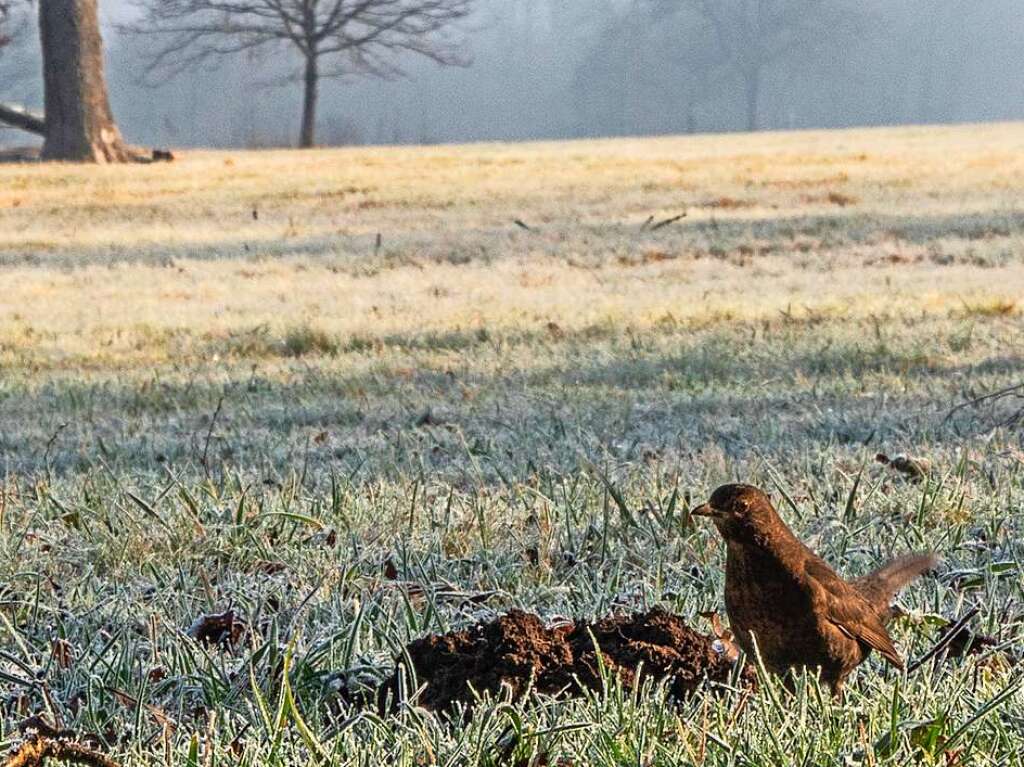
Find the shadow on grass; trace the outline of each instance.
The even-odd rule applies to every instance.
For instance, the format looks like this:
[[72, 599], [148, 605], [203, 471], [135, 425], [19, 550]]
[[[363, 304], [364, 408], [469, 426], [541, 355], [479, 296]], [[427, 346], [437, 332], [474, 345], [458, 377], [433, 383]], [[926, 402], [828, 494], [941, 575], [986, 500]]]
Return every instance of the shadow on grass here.
[[88, 472], [101, 463], [125, 472], [160, 472], [166, 464], [186, 472], [201, 472], [203, 460], [273, 475], [330, 466], [371, 476], [427, 473], [448, 476], [470, 472], [523, 477], [541, 465], [566, 471], [586, 461], [659, 459], [681, 462], [712, 445], [726, 456], [812, 452], [828, 445], [959, 445], [963, 422], [942, 420], [964, 391], [994, 390], [1024, 378], [1024, 356], [1017, 353], [988, 357], [972, 364], [951, 364], [915, 334], [897, 346], [850, 336], [836, 339], [802, 326], [754, 343], [741, 331], [708, 330], [691, 337], [681, 333], [673, 347], [648, 349], [619, 335], [595, 342], [593, 333], [561, 340], [544, 354], [538, 346], [530, 369], [517, 368], [503, 357], [506, 342], [475, 333], [409, 342], [408, 350], [442, 346], [462, 351], [464, 363], [445, 370], [426, 364], [408, 368], [408, 356], [358, 374], [347, 369], [345, 357], [294, 361], [273, 375], [263, 375], [246, 359], [226, 369], [155, 370], [147, 380], [54, 380], [37, 387], [9, 381], [0, 396], [0, 464], [11, 474]]
[[[832, 214], [766, 218], [753, 216], [705, 220], [688, 220], [638, 238], [636, 225], [617, 222], [581, 225], [577, 219], [556, 220], [546, 225], [543, 236], [520, 232], [510, 225], [491, 228], [465, 228], [439, 236], [437, 231], [391, 232], [382, 248], [377, 247], [375, 234], [346, 235], [333, 232], [304, 237], [262, 240], [240, 236], [215, 242], [166, 245], [157, 243], [64, 248], [44, 243], [0, 250], [0, 267], [25, 266], [72, 268], [94, 265], [131, 264], [171, 267], [176, 260], [260, 260], [299, 257], [324, 261], [340, 271], [356, 275], [370, 274], [412, 264], [484, 264], [523, 253], [520, 247], [495, 247], [511, 240], [527, 243], [531, 251], [562, 259], [567, 252], [584, 253], [583, 260], [597, 265], [621, 257], [624, 248], [631, 250], [653, 245], [676, 251], [723, 257], [756, 242], [761, 252], [804, 253], [806, 240], [820, 240], [823, 247], [902, 243], [922, 245], [943, 240], [968, 243], [993, 242], [1024, 236], [1024, 211], [1007, 210], [984, 213], [917, 215], [864, 213], [853, 209]], [[1002, 249], [998, 253], [934, 254], [933, 259], [944, 264], [966, 259], [971, 264], [996, 266], [1020, 257], [1019, 249]]]

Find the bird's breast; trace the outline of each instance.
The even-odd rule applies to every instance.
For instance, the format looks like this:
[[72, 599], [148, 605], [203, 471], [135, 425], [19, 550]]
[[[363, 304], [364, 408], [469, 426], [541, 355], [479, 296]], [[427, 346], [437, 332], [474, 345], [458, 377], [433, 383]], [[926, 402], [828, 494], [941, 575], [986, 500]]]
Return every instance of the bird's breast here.
[[787, 659], [807, 651], [799, 646], [804, 638], [813, 633], [813, 615], [810, 591], [797, 563], [788, 563], [769, 553], [747, 550], [743, 547], [730, 545], [727, 558], [725, 596], [726, 608], [732, 629], [740, 645], [749, 653], [753, 651], [751, 633], [755, 635], [759, 652], [770, 666], [788, 665]]

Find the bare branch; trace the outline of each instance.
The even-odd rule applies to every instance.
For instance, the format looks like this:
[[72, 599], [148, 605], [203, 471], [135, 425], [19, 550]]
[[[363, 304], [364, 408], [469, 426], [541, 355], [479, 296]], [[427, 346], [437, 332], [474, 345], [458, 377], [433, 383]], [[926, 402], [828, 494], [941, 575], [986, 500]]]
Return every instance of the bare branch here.
[[702, 14], [711, 22], [720, 45], [737, 68], [746, 70], [769, 65], [802, 48], [813, 44], [815, 39], [822, 36], [826, 27], [826, 20], [821, 14], [825, 4], [824, 0], [693, 0]]
[[401, 72], [393, 58], [403, 52], [424, 56], [442, 64], [464, 64], [459, 42], [451, 38], [449, 29], [469, 15], [474, 0], [252, 0], [243, 3], [230, 0], [134, 0], [142, 14], [140, 20], [121, 28], [134, 34], [157, 37], [161, 42], [149, 58], [148, 71], [151, 76], [174, 74], [212, 59], [282, 43], [293, 46], [301, 56], [327, 59], [319, 77], [339, 77], [349, 75], [393, 76]]
[[15, 18], [15, 4], [14, 0], [0, 0], [0, 49], [12, 43], [18, 31], [20, 31], [20, 26]]
[[2, 47], [10, 42], [10, 40], [6, 33], [6, 26], [9, 16], [9, 5], [4, 2], [0, 2], [0, 47]]
[[147, 73], [150, 83], [223, 57], [246, 52], [268, 52], [282, 46], [293, 50], [302, 64], [302, 71], [287, 80], [304, 82], [304, 95], [301, 146], [312, 146], [320, 80], [350, 76], [401, 77], [400, 57], [413, 54], [446, 65], [465, 65], [460, 41], [453, 36], [453, 28], [471, 13], [474, 0], [133, 0], [141, 12], [139, 20], [121, 29], [138, 35], [152, 37], [160, 41], [149, 57]]

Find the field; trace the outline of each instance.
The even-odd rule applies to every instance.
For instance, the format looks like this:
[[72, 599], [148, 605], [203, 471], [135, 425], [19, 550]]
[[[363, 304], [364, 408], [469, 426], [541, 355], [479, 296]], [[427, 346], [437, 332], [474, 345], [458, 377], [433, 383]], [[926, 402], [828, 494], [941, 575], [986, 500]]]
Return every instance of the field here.
[[[36, 713], [125, 765], [349, 765], [636, 765], [1017, 764], [1024, 737], [1022, 674], [1015, 662], [1024, 640], [1024, 447], [1021, 391], [979, 399], [1024, 382], [1024, 124], [513, 145], [250, 153], [188, 153], [171, 165], [107, 168], [0, 166], [0, 747], [19, 743], [18, 723]], [[411, 704], [390, 715], [360, 703], [355, 691], [388, 675], [405, 643], [521, 607], [547, 618], [585, 618], [662, 606], [710, 632], [699, 612], [722, 610], [722, 544], [687, 512], [721, 482], [740, 479], [766, 487], [796, 531], [844, 573], [861, 573], [893, 553], [932, 547], [945, 558], [938, 572], [905, 591], [892, 635], [907, 659], [932, 648], [945, 621], [979, 609], [972, 626], [999, 646], [898, 674], [872, 657], [838, 702], [807, 677], [792, 700], [775, 684], [670, 701], [662, 684], [631, 693], [616, 686], [577, 700], [486, 698], [469, 718], [445, 718]], [[197, 617], [231, 610], [247, 625], [232, 646], [208, 646], [187, 635]], [[913, 455], [932, 464], [925, 481], [913, 482], [873, 460], [877, 452]]]

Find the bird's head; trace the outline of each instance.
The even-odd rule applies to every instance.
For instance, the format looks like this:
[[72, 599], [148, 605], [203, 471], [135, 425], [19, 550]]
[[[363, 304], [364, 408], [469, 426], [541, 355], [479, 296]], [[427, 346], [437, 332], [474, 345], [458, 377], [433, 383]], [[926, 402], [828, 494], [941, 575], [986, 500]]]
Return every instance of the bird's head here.
[[776, 527], [780, 522], [779, 518], [766, 494], [754, 486], [742, 484], [730, 484], [716, 488], [708, 502], [693, 509], [691, 515], [710, 518], [716, 526], [723, 538], [738, 542], [753, 542], [769, 529]]

